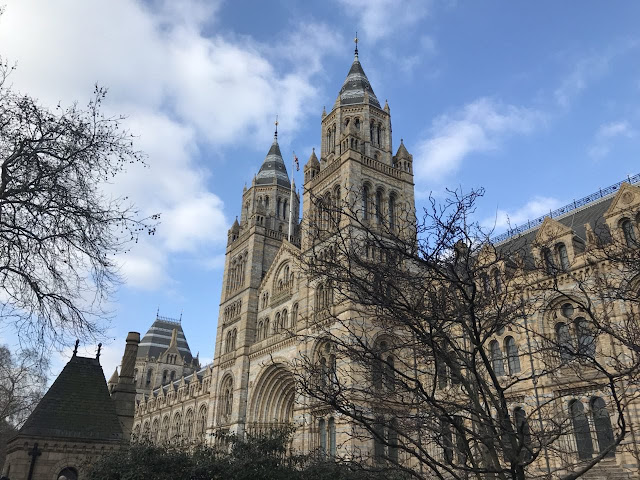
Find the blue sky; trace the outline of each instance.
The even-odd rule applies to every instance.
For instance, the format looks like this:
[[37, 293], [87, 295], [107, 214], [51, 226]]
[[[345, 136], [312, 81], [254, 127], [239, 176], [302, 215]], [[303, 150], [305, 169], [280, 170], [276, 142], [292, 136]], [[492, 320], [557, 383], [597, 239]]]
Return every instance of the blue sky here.
[[[107, 111], [127, 115], [126, 126], [138, 136], [137, 146], [148, 154], [148, 169], [133, 168], [108, 187], [110, 191], [131, 196], [144, 213], [163, 212], [157, 236], [145, 238], [120, 259], [125, 281], [110, 306], [115, 313], [102, 361], [108, 376], [119, 361], [127, 330], [147, 331], [158, 309], [162, 315], [181, 318], [192, 351], [209, 360], [213, 355], [227, 229], [239, 212], [242, 188], [256, 174], [272, 140], [274, 115], [280, 115], [279, 140], [286, 160], [294, 149], [303, 163], [320, 141], [320, 117], [323, 106], [331, 108], [352, 62], [355, 30], [360, 38], [360, 59], [378, 98], [391, 106], [395, 149], [401, 138], [413, 155], [418, 209], [430, 193], [440, 198], [446, 188], [487, 189], [477, 209], [478, 220], [501, 231], [509, 222], [518, 224], [640, 171], [637, 159], [640, 145], [640, 3], [580, 1], [497, 2], [358, 0], [328, 0], [324, 2], [181, 0], [136, 1], [6, 0], [6, 11], [0, 18], [0, 55], [18, 67], [11, 80], [15, 88], [39, 98], [45, 105], [87, 101], [96, 82], [109, 88]], [[54, 369], [60, 369], [69, 351], [58, 356]]]

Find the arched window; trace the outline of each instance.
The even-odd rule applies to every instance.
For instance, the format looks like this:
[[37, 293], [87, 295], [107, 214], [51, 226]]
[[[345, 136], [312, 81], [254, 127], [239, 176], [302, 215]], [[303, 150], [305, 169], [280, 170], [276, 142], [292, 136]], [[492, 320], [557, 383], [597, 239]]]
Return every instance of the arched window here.
[[161, 433], [160, 443], [166, 443], [169, 439], [169, 430], [170, 426], [169, 417], [168, 415], [165, 415], [162, 422]]
[[270, 334], [270, 321], [268, 318], [264, 320], [264, 337], [262, 338], [267, 338]]
[[200, 409], [198, 415], [196, 433], [199, 439], [203, 440], [205, 435], [206, 429], [207, 408], [203, 405]]
[[181, 415], [180, 413], [176, 413], [174, 417], [173, 426], [171, 437], [171, 439], [174, 443], [178, 443], [180, 439], [181, 433], [181, 426], [182, 428], [181, 419]]
[[394, 231], [396, 222], [395, 223], [396, 209], [395, 205], [396, 203], [396, 199], [394, 195], [390, 195], [389, 200], [388, 210], [389, 224], [389, 228]]
[[295, 327], [297, 321], [298, 313], [298, 303], [295, 303], [292, 310], [291, 321], [291, 326], [292, 328]]
[[521, 368], [519, 358], [519, 354], [517, 345], [513, 337], [509, 336], [504, 339], [504, 345], [507, 357], [507, 361], [510, 375], [512, 375], [520, 372]]
[[231, 345], [232, 352], [233, 351], [235, 351], [236, 345], [237, 333], [237, 329], [234, 328], [232, 332]]
[[592, 457], [593, 451], [593, 446], [591, 438], [591, 434], [587, 418], [584, 412], [584, 408], [582, 404], [579, 400], [573, 400], [569, 405], [570, 416], [571, 416], [574, 435], [578, 455], [580, 459], [587, 459]]
[[623, 219], [620, 224], [622, 229], [626, 245], [630, 247], [633, 247], [637, 245], [637, 240], [634, 228], [631, 220], [627, 219]]
[[262, 340], [264, 333], [264, 326], [263, 321], [259, 321], [257, 331], [257, 339], [258, 341]]
[[484, 273], [481, 274], [481, 279], [483, 291], [486, 296], [487, 296], [491, 294], [491, 289], [490, 280], [488, 274]]
[[327, 445], [326, 428], [326, 424], [324, 418], [318, 419], [319, 447], [322, 453], [326, 453]]
[[153, 371], [152, 369], [148, 369], [147, 374], [146, 381], [146, 385], [149, 386], [151, 385]]
[[383, 195], [381, 190], [377, 190], [376, 192], [375, 203], [375, 213], [377, 222], [380, 223], [382, 222], [382, 195]]
[[282, 213], [282, 217], [285, 219], [289, 218], [288, 217], [288, 201], [285, 199], [283, 202]]
[[276, 204], [276, 217], [280, 217], [281, 200], [278, 196]]
[[362, 189], [362, 217], [364, 220], [368, 220], [369, 216], [369, 212], [370, 208], [369, 203], [370, 194], [370, 190], [368, 185], [364, 185]]
[[150, 438], [150, 425], [148, 420], [144, 422], [144, 423], [142, 431], [142, 435], [145, 440]]
[[336, 453], [336, 433], [335, 420], [332, 416], [328, 420], [328, 432], [329, 454], [331, 457], [335, 457]]
[[377, 128], [377, 138], [376, 136], [377, 142], [376, 142], [380, 147], [381, 143], [381, 136], [382, 138], [381, 131], [381, 125], [378, 125]]
[[500, 293], [502, 290], [502, 284], [501, 275], [499, 269], [495, 268], [492, 273], [493, 275], [493, 281], [494, 285], [495, 293]]
[[375, 143], [374, 140], [374, 123], [372, 120], [370, 123], [370, 141], [373, 145]]
[[391, 462], [396, 463], [398, 462], [398, 442], [397, 423], [395, 419], [392, 419], [389, 423], [387, 435], [388, 445], [388, 457]]
[[559, 350], [561, 361], [565, 362], [569, 361], [573, 359], [574, 353], [571, 336], [568, 325], [563, 322], [558, 322], [555, 327], [556, 334], [556, 338], [557, 346]]
[[383, 462], [385, 453], [384, 434], [384, 427], [383, 418], [379, 417], [378, 419], [377, 417], [373, 426], [374, 448], [374, 460], [377, 462]]
[[543, 248], [542, 253], [544, 264], [544, 266], [546, 273], [551, 275], [555, 274], [556, 270], [551, 250], [548, 248]]
[[276, 313], [274, 324], [274, 333], [278, 333], [280, 331], [281, 325], [281, 315], [279, 311], [278, 313]]
[[175, 371], [171, 371], [170, 376], [170, 381], [173, 381], [175, 378], [176, 371], [175, 373]]
[[58, 475], [57, 480], [77, 480], [78, 478], [78, 473], [76, 469], [71, 467], [65, 467]]
[[159, 427], [159, 421], [157, 418], [153, 421], [150, 434], [150, 441], [157, 444], [159, 441], [160, 428]]
[[233, 381], [231, 377], [227, 376], [222, 383], [220, 396], [221, 400], [220, 411], [220, 418], [222, 423], [227, 423], [230, 421], [232, 412], [233, 404]]
[[288, 322], [288, 313], [287, 309], [284, 309], [282, 313], [282, 328], [286, 330], [289, 327]]
[[[604, 401], [601, 397], [596, 397], [591, 400], [591, 411], [593, 419], [593, 424], [595, 429], [599, 452], [602, 452], [613, 445], [615, 441], [614, 434], [609, 414]], [[609, 458], [615, 456], [615, 449], [611, 449], [612, 450], [606, 454]]]
[[185, 414], [184, 436], [187, 439], [192, 439], [193, 435], [194, 419], [193, 409], [188, 409], [186, 415]]
[[514, 411], [514, 422], [516, 429], [516, 434], [518, 438], [518, 443], [520, 447], [522, 458], [526, 461], [531, 458], [531, 434], [525, 411], [521, 407], [517, 407]]
[[570, 266], [569, 263], [568, 251], [564, 243], [560, 243], [556, 245], [556, 249], [559, 261], [559, 264], [562, 271], [568, 271]]
[[395, 391], [395, 362], [393, 356], [390, 355], [386, 358], [386, 362], [383, 366], [383, 377], [386, 388], [390, 391]]
[[578, 354], [584, 356], [591, 358], [595, 357], [595, 339], [587, 321], [585, 318], [580, 317], [575, 320]]
[[494, 372], [497, 376], [504, 376], [505, 374], [504, 363], [501, 350], [500, 345], [497, 340], [493, 340], [490, 344], [491, 361]]

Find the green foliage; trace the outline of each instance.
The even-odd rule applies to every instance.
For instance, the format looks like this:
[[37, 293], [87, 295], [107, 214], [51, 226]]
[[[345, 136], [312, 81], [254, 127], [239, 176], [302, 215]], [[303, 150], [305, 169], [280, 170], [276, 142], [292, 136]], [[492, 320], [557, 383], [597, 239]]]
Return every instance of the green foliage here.
[[[87, 480], [352, 480], [376, 479], [370, 472], [365, 473], [358, 470], [353, 466], [315, 457], [291, 454], [287, 452], [292, 433], [290, 427], [267, 434], [251, 435], [241, 438], [231, 435], [218, 437], [216, 446], [200, 445], [196, 446], [154, 445], [147, 443], [138, 443], [126, 446], [115, 452], [102, 456], [92, 463], [86, 476]], [[390, 477], [381, 475], [380, 479]]]

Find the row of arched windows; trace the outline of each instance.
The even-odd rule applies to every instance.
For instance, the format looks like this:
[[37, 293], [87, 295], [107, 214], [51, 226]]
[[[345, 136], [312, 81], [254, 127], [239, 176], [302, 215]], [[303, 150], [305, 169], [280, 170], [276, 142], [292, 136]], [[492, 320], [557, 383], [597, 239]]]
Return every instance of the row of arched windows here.
[[[513, 375], [519, 373], [521, 370], [518, 347], [513, 336], [506, 336], [503, 341], [504, 349], [506, 353], [508, 370], [509, 375]], [[502, 350], [499, 341], [494, 339], [490, 342], [489, 347], [493, 372], [498, 376], [503, 376], [507, 374]]]
[[224, 324], [234, 319], [240, 315], [242, 307], [242, 299], [240, 299], [225, 307], [224, 312]]
[[[606, 407], [605, 401], [600, 397], [593, 397], [589, 402], [592, 424], [591, 426], [583, 405], [579, 399], [570, 400], [569, 405], [569, 413], [572, 424], [576, 449], [579, 458], [584, 459], [591, 458], [594, 453], [594, 443], [599, 452], [603, 452], [614, 444], [615, 438], [609, 413]], [[613, 448], [606, 456], [615, 456], [615, 452]], [[594, 439], [592, 433], [596, 433]]]
[[398, 440], [397, 423], [395, 419], [392, 419], [387, 422], [384, 421], [384, 417], [377, 417], [373, 426], [374, 460], [379, 463], [387, 460], [393, 463], [398, 463]]
[[224, 352], [229, 353], [235, 351], [236, 348], [237, 330], [236, 328], [233, 329], [228, 331], [226, 335], [225, 344], [225, 348]]
[[267, 317], [258, 321], [256, 333], [256, 341], [260, 341], [274, 334], [294, 328], [296, 324], [298, 312], [298, 305], [296, 302], [293, 306], [291, 313], [291, 318], [289, 318], [289, 312], [287, 308], [285, 308], [281, 311], [276, 313], [274, 317], [274, 322], [272, 326], [270, 319]]
[[394, 229], [397, 223], [396, 219], [397, 215], [397, 195], [394, 191], [386, 198], [382, 188], [376, 189], [375, 193], [372, 197], [372, 186], [366, 182], [362, 188], [362, 218], [367, 221], [373, 218], [378, 223], [382, 223], [386, 222], [390, 229]]
[[568, 271], [570, 267], [569, 257], [567, 248], [565, 244], [560, 242], [554, 246], [553, 251], [549, 248], [546, 247], [542, 249], [542, 256], [546, 273], [552, 275], [559, 271], [564, 272]]
[[315, 297], [315, 305], [316, 311], [319, 311], [327, 309], [332, 305], [333, 299], [333, 290], [329, 284], [320, 283], [316, 286]]
[[227, 294], [233, 292], [239, 288], [244, 284], [247, 259], [248, 255], [249, 254], [245, 253], [240, 255], [236, 258], [232, 260], [229, 269], [227, 282], [226, 289]]
[[164, 385], [175, 380], [176, 372], [172, 370], [172, 371], [164, 370], [163, 372], [162, 381], [162, 385]]
[[158, 417], [151, 422], [147, 419], [142, 426], [139, 424], [134, 427], [133, 439], [140, 441], [150, 441], [156, 444], [176, 443], [195, 440], [203, 441], [206, 430], [207, 409], [206, 405], [201, 405], [196, 418], [193, 408], [189, 408], [184, 416], [184, 420], [181, 412], [177, 412], [173, 415], [173, 419], [171, 422], [169, 414], [164, 415], [161, 422]]
[[332, 189], [326, 192], [321, 196], [314, 199], [314, 209], [312, 215], [313, 221], [316, 227], [321, 231], [327, 231], [335, 228], [339, 226], [341, 215], [342, 203], [341, 190], [339, 185], [335, 185]]
[[333, 458], [336, 454], [336, 426], [334, 417], [330, 417], [326, 420], [323, 418], [318, 419], [317, 426], [318, 442], [318, 446], [321, 454], [329, 455]]

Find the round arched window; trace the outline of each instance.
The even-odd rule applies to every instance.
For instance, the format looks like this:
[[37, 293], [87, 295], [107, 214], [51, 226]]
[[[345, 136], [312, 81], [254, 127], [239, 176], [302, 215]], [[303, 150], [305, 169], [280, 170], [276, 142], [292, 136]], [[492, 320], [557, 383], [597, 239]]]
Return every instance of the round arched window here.
[[58, 480], [77, 480], [78, 478], [77, 470], [75, 468], [69, 467], [65, 467], [58, 475]]

